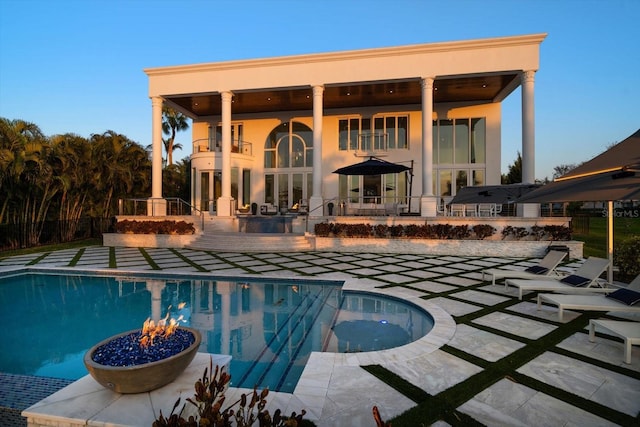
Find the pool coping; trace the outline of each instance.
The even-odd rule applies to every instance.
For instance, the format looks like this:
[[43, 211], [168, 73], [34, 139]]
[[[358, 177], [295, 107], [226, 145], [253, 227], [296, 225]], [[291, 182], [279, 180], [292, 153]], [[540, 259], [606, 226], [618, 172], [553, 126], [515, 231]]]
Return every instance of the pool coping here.
[[[391, 349], [367, 352], [342, 353], [324, 352], [312, 352], [292, 393], [278, 392], [269, 392], [273, 399], [269, 403], [269, 407], [298, 410], [304, 408], [306, 412], [305, 418], [317, 422], [321, 420], [329, 390], [329, 383], [336, 369], [390, 363], [401, 363], [436, 351], [452, 339], [456, 330], [456, 323], [452, 316], [439, 306], [420, 297], [421, 292], [401, 287], [381, 288], [370, 282], [356, 278], [305, 276], [288, 277], [266, 274], [256, 275], [230, 272], [224, 275], [208, 274], [204, 272], [177, 271], [173, 272], [164, 270], [158, 271], [118, 269], [87, 269], [74, 267], [30, 266], [24, 266], [5, 270], [0, 269], [0, 277], [9, 277], [13, 275], [29, 273], [64, 273], [97, 276], [106, 276], [148, 278], [168, 277], [185, 279], [204, 278], [213, 280], [217, 278], [252, 279], [259, 281], [277, 280], [282, 281], [341, 282], [343, 291], [352, 292], [362, 292], [396, 299], [415, 306], [427, 312], [433, 319], [433, 327], [428, 334], [410, 343]], [[249, 389], [231, 387], [227, 392], [229, 401], [233, 401], [233, 397], [249, 392]], [[41, 405], [37, 403], [23, 411], [23, 416], [32, 415], [30, 410]], [[83, 377], [75, 382], [86, 381], [88, 377]], [[371, 375], [362, 369], [362, 375]]]

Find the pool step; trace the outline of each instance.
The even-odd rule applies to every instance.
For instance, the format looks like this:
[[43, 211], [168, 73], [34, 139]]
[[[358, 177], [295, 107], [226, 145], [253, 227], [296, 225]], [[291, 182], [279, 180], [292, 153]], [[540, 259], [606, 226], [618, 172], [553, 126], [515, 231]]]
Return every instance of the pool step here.
[[310, 251], [314, 249], [309, 239], [304, 235], [287, 233], [277, 234], [271, 233], [267, 234], [261, 233], [212, 233], [206, 232], [193, 241], [188, 247], [192, 249], [231, 252], [271, 252]]

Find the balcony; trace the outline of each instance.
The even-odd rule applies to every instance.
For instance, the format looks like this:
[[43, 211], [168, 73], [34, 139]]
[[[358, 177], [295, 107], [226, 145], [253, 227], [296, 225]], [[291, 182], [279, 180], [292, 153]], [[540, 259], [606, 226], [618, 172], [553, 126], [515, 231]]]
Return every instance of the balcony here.
[[378, 131], [374, 131], [370, 132], [366, 132], [358, 134], [358, 145], [355, 151], [355, 155], [359, 157], [376, 156], [384, 155], [388, 152], [389, 146], [389, 135], [386, 133]]
[[[212, 139], [204, 138], [193, 141], [193, 153], [222, 152], [222, 142]], [[231, 153], [237, 153], [249, 156], [253, 156], [252, 144], [253, 143], [236, 139], [232, 141], [231, 148]]]

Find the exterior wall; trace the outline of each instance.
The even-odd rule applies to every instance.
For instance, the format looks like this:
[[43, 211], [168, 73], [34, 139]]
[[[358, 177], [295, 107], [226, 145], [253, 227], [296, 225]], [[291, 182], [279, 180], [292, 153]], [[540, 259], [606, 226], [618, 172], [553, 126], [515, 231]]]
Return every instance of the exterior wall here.
[[[414, 178], [412, 196], [420, 196], [423, 192], [421, 178], [422, 172], [420, 159], [422, 155], [422, 112], [415, 106], [385, 106], [373, 108], [361, 109], [328, 110], [324, 112], [323, 124], [322, 171], [323, 192], [322, 197], [328, 199], [338, 197], [338, 175], [332, 172], [339, 168], [363, 160], [355, 157], [353, 151], [340, 151], [338, 145], [338, 123], [341, 118], [352, 116], [370, 117], [376, 114], [407, 114], [409, 119], [409, 149], [393, 149], [383, 154], [385, 161], [406, 163], [414, 159]], [[268, 134], [281, 123], [292, 120], [302, 123], [312, 128], [312, 119], [307, 112], [280, 114], [276, 117], [263, 118], [234, 116], [232, 110], [232, 122], [243, 124], [243, 140], [252, 143], [252, 156], [231, 153], [231, 167], [251, 169], [251, 201], [260, 204], [264, 203], [264, 146]], [[486, 120], [486, 164], [477, 168], [486, 170], [485, 184], [499, 184], [501, 173], [500, 167], [501, 137], [501, 103], [490, 103], [478, 105], [448, 104], [434, 107], [433, 119], [477, 118], [483, 116]], [[194, 142], [194, 153], [192, 157], [192, 168], [196, 169], [195, 180], [195, 199], [191, 202], [199, 208], [200, 181], [198, 176], [201, 170], [222, 169], [221, 152], [196, 152], [197, 141], [208, 138], [208, 126], [216, 127], [221, 118], [213, 118], [209, 121], [193, 123], [192, 137]]]

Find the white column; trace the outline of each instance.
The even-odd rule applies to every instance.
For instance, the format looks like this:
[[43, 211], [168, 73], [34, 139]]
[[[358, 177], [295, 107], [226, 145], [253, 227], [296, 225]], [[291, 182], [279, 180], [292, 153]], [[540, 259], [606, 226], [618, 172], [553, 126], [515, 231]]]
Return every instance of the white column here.
[[162, 311], [161, 302], [162, 304], [162, 292], [166, 286], [166, 282], [162, 280], [147, 280], [146, 283], [146, 288], [151, 294], [151, 318], [156, 324], [160, 319], [164, 317]]
[[422, 92], [422, 157], [421, 161], [422, 177], [422, 192], [420, 206], [420, 214], [424, 217], [435, 217], [437, 214], [437, 199], [433, 194], [433, 89], [434, 77], [428, 77], [421, 80]]
[[163, 99], [160, 97], [152, 97], [152, 188], [151, 198], [147, 203], [148, 216], [162, 216], [166, 215], [166, 204], [162, 197], [162, 148], [163, 144], [162, 139], [162, 115]]
[[[534, 103], [534, 87], [535, 71], [530, 70], [522, 72], [521, 79], [522, 109], [522, 183], [535, 183], [535, 126]], [[518, 214], [524, 217], [536, 217], [540, 215], [540, 204], [519, 204]]]
[[323, 98], [324, 86], [320, 85], [313, 85], [313, 173], [312, 194], [309, 201], [309, 216], [323, 216], [323, 202], [322, 181], [323, 177], [322, 168], [322, 136], [323, 114]]
[[228, 91], [221, 92], [222, 104], [221, 109], [222, 131], [222, 153], [221, 196], [217, 201], [217, 216], [230, 216], [234, 214], [232, 210], [231, 185], [231, 148], [232, 144], [231, 137], [231, 118], [232, 92]]
[[231, 294], [233, 290], [233, 284], [230, 282], [217, 282], [216, 286], [216, 290], [219, 295], [221, 295], [221, 353], [224, 354], [230, 354], [230, 339], [231, 319], [230, 310]]
[[534, 183], [535, 179], [535, 128], [534, 105], [534, 85], [535, 71], [524, 71], [521, 76], [522, 96], [522, 183]]

